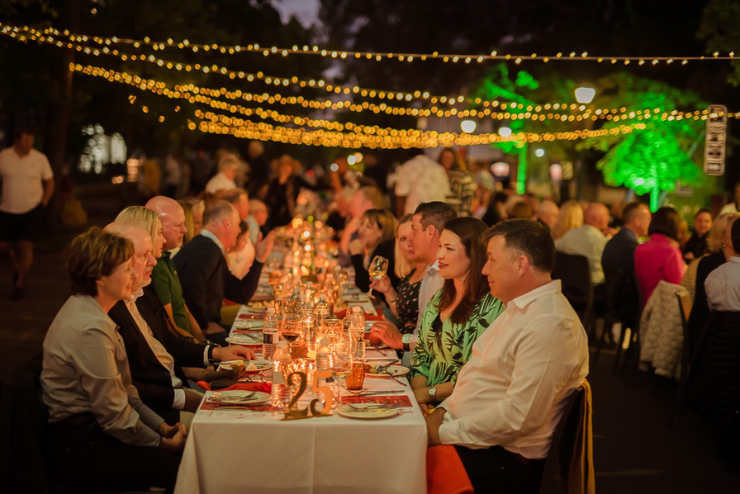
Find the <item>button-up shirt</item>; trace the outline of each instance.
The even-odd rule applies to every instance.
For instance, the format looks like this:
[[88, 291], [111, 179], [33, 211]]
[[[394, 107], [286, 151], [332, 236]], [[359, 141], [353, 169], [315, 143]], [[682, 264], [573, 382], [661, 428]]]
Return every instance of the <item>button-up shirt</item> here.
[[566, 254], [585, 256], [588, 260], [591, 273], [591, 277], [592, 283], [596, 285], [604, 283], [604, 274], [601, 262], [604, 249], [608, 241], [600, 230], [591, 225], [583, 225], [583, 226], [569, 230], [562, 237], [555, 241], [555, 246], [557, 250]]
[[509, 302], [505, 311], [474, 343], [471, 357], [460, 372], [453, 393], [440, 406], [448, 411], [439, 432], [442, 443], [460, 445], [473, 449], [482, 449], [499, 445], [510, 451], [531, 459], [541, 459], [547, 456], [553, 432], [559, 420], [567, 398], [583, 381], [588, 373], [588, 349], [585, 331], [577, 315], [561, 292], [560, 281], [553, 281]]
[[704, 285], [706, 290], [709, 307], [713, 310], [726, 311], [740, 311], [740, 257], [736, 256], [729, 257], [728, 262], [713, 270], [707, 277]]
[[185, 393], [182, 387], [182, 380], [176, 376], [174, 368], [174, 359], [164, 346], [154, 335], [150, 327], [141, 315], [134, 301], [143, 295], [143, 290], [139, 289], [131, 299], [125, 303], [129, 312], [136, 323], [139, 330], [157, 359], [163, 367], [169, 371], [170, 376], [174, 393], [172, 408], [178, 410], [182, 410], [185, 404]]
[[439, 274], [439, 262], [435, 261], [432, 265], [428, 266], [426, 273], [421, 282], [418, 301], [419, 303], [419, 314], [417, 322], [417, 326], [411, 337], [411, 341], [414, 345], [418, 339], [418, 334], [422, 319], [427, 306], [432, 297], [443, 287], [444, 280]]
[[41, 374], [42, 398], [49, 411], [49, 421], [53, 423], [77, 414], [92, 413], [98, 423], [105, 432], [125, 443], [140, 446], [158, 446], [162, 440], [156, 430], [164, 420], [143, 403], [132, 383], [125, 346], [116, 326], [95, 299], [87, 295], [73, 295], [68, 299], [53, 321], [43, 342], [43, 369]]

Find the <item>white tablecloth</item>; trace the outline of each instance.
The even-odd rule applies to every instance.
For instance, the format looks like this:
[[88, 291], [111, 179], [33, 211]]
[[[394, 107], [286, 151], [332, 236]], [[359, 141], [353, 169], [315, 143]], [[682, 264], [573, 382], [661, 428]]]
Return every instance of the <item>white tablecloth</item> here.
[[[200, 411], [195, 416], [183, 455], [175, 494], [311, 493], [334, 494], [368, 494], [385, 493], [426, 494], [425, 462], [427, 437], [424, 419], [417, 406], [412, 406], [411, 411], [388, 419], [368, 420], [348, 419], [338, 415], [304, 420], [280, 421], [282, 414], [246, 411]], [[365, 387], [374, 390], [400, 389], [401, 385], [391, 380], [366, 377]], [[414, 400], [409, 387], [404, 388], [413, 404]]]

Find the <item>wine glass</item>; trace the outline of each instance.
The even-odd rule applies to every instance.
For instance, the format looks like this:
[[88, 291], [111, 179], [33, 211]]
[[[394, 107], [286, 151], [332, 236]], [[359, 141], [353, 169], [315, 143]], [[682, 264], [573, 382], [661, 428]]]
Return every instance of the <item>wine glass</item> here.
[[[377, 281], [381, 280], [387, 273], [389, 264], [389, 262], [387, 258], [380, 256], [375, 256], [370, 263], [368, 268], [368, 272], [370, 277]], [[371, 288], [368, 294], [371, 297], [373, 297]]]
[[332, 375], [335, 381], [337, 399], [334, 405], [335, 409], [341, 402], [341, 384], [347, 377], [351, 371], [352, 363], [352, 358], [351, 345], [347, 340], [336, 343], [334, 346], [332, 362]]
[[295, 344], [302, 334], [302, 329], [301, 320], [298, 314], [292, 313], [286, 313], [283, 318], [280, 324], [280, 332], [284, 339], [289, 342], [290, 351], [292, 356], [294, 350]]

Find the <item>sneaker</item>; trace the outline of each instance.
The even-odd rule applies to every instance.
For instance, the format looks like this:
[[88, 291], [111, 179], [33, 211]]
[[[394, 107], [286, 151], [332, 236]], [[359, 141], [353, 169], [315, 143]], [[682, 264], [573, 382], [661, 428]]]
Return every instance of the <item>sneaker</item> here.
[[25, 297], [25, 293], [23, 288], [18, 286], [16, 286], [11, 294], [9, 298], [11, 300], [20, 300], [24, 298]]

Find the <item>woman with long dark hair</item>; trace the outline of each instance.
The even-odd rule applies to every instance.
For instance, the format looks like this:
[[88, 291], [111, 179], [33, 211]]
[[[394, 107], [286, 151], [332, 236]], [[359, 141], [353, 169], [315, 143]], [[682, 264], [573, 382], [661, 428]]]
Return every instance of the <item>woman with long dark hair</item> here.
[[469, 360], [474, 342], [490, 325], [504, 309], [500, 301], [491, 295], [486, 279], [481, 273], [486, 260], [486, 250], [479, 240], [487, 227], [482, 221], [474, 218], [456, 218], [447, 222], [440, 236], [438, 254], [439, 274], [445, 281], [442, 289], [432, 297], [421, 319], [418, 342], [411, 365], [411, 385], [417, 400], [421, 405], [440, 402], [451, 395], [458, 374], [463, 365]]

